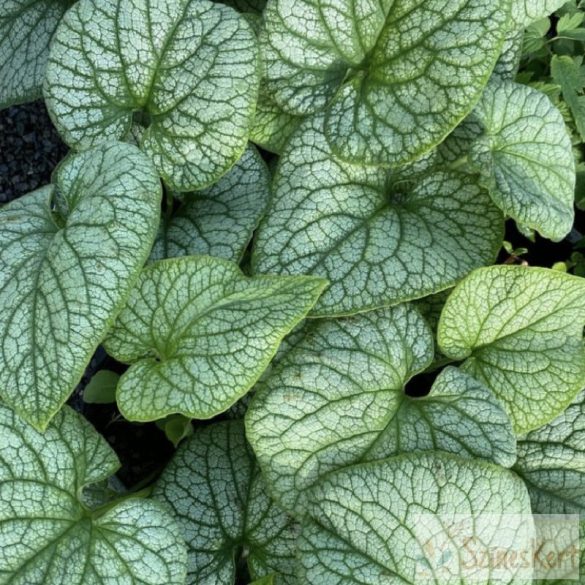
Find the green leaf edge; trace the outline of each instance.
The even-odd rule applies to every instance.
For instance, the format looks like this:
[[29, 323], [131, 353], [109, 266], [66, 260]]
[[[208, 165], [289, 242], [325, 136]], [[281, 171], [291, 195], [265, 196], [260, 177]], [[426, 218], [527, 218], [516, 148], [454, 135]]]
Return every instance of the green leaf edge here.
[[[309, 307], [305, 313], [294, 321], [289, 331], [281, 335], [278, 342], [264, 364], [260, 363], [256, 368], [257, 374], [256, 380], [251, 383], [242, 391], [234, 395], [234, 399], [227, 404], [212, 412], [203, 415], [199, 412], [189, 412], [172, 410], [157, 412], [155, 417], [146, 415], [140, 418], [136, 417], [128, 419], [134, 422], [150, 422], [175, 414], [181, 414], [192, 419], [203, 420], [209, 420], [229, 409], [252, 389], [269, 366], [271, 361], [277, 353], [281, 343], [288, 334], [308, 316]], [[221, 258], [204, 255], [191, 255], [159, 260], [145, 267], [140, 274], [144, 274], [153, 270], [161, 263], [180, 263], [189, 258], [212, 258], [214, 262], [226, 264], [231, 269], [235, 268], [247, 280], [257, 280], [274, 279], [276, 275], [257, 275], [249, 276], [245, 274], [237, 264]], [[314, 302], [316, 303], [319, 297], [328, 285], [329, 281], [320, 277], [304, 275], [300, 276], [276, 276], [281, 278], [295, 279], [315, 283], [318, 294]], [[126, 375], [125, 372], [120, 378], [116, 390], [116, 402], [122, 415], [126, 416], [119, 402], [121, 384]], [[106, 351], [115, 358], [115, 352], [111, 353], [107, 348], [107, 338], [105, 341]]]
[[[54, 409], [47, 410], [44, 417], [33, 422], [23, 410], [16, 404], [10, 406], [17, 415], [39, 431], [44, 432], [47, 428], [53, 418], [63, 407], [69, 399], [76, 386], [81, 382], [83, 376], [93, 357], [95, 350], [89, 354], [84, 362], [80, 364], [78, 369], [72, 373], [72, 379], [76, 380], [68, 395], [62, 398]], [[133, 277], [128, 279], [126, 295], [123, 296], [113, 310], [109, 318], [105, 320], [103, 326], [102, 343], [118, 316], [125, 306], [130, 295], [138, 280], [143, 269], [141, 267]], [[51, 183], [39, 188], [41, 189], [49, 187], [54, 191], [57, 187], [57, 183], [52, 182], [57, 180], [60, 170], [68, 161], [79, 153], [71, 151], [65, 158], [60, 161], [53, 171], [51, 178]], [[96, 149], [100, 150], [105, 148], [109, 145], [118, 144], [128, 144], [117, 141], [107, 141], [98, 146], [83, 152], [88, 152]], [[159, 180], [159, 198], [162, 199], [162, 186]], [[149, 160], [143, 151], [138, 149], [141, 154]], [[149, 255], [146, 255], [143, 264], [147, 261]], [[101, 343], [96, 344], [96, 349]], [[154, 231], [154, 237], [156, 236], [156, 231]]]
[[[583, 379], [577, 383], [573, 392], [561, 403], [562, 405], [554, 416], [541, 417], [537, 418], [539, 422], [530, 427], [522, 427], [522, 429], [518, 429], [514, 421], [512, 421], [513, 427], [518, 437], [540, 428], [556, 419], [561, 414], [572, 404], [576, 397], [585, 385], [585, 375]], [[529, 270], [532, 272], [539, 272], [542, 274], [555, 274], [554, 270], [549, 268], [534, 266], [502, 265], [494, 265], [476, 269], [473, 273], [486, 271], [492, 269], [496, 266], [501, 269], [508, 270]], [[438, 324], [436, 338], [436, 349], [444, 353], [441, 342], [441, 336], [442, 324], [444, 320], [444, 311], [441, 311], [441, 315]], [[577, 276], [568, 274], [563, 272], [564, 277], [569, 277], [573, 279], [581, 281], [585, 284], [585, 279]], [[457, 356], [456, 361], [465, 361], [473, 355], [473, 350], [464, 358]], [[455, 287], [449, 296], [457, 291], [463, 284], [464, 278], [460, 283]], [[501, 399], [494, 394], [490, 387], [490, 391], [499, 400]], [[445, 354], [449, 359], [449, 354]]]

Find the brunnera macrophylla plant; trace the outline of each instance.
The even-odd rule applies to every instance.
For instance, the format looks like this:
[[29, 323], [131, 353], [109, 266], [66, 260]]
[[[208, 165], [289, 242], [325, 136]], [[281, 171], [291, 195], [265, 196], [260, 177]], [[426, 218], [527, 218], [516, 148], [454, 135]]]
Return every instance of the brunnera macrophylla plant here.
[[[560, 7], [562, 0], [289, 0], [211, 2], [207, 0], [8, 0], [0, 10], [0, 107], [43, 96], [52, 120], [71, 151], [55, 170], [51, 183], [0, 208], [0, 583], [36, 585], [137, 584], [391, 585], [424, 581], [521, 585], [545, 577], [533, 567], [509, 567], [505, 575], [463, 563], [449, 565], [451, 582], [429, 551], [420, 515], [441, 520], [458, 514], [474, 519], [466, 537], [480, 539], [485, 550], [505, 546], [529, 547], [538, 535], [533, 514], [585, 514], [585, 279], [550, 269], [495, 264], [507, 219], [556, 242], [568, 235], [574, 222], [575, 161], [562, 115], [543, 93], [516, 82], [524, 28]], [[82, 416], [66, 405], [99, 345], [126, 367], [121, 376], [107, 374], [120, 413], [131, 422], [180, 420], [177, 452], [160, 477], [142, 490], [111, 489], [119, 461], [105, 441]], [[415, 398], [407, 387], [421, 379], [426, 395]]]

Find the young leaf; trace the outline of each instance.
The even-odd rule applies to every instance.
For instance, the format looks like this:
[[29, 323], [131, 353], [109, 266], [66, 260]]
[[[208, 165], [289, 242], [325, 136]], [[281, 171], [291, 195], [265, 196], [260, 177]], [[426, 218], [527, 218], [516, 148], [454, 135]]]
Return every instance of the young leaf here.
[[232, 169], [214, 185], [202, 191], [185, 195], [179, 209], [168, 218], [163, 218], [159, 232], [151, 253], [151, 260], [190, 255], [208, 255], [220, 257], [236, 262], [240, 261], [267, 205], [270, 197], [270, 174], [263, 160], [254, 148], [250, 146]]
[[265, 60], [268, 87], [277, 103], [291, 113], [306, 114], [326, 108], [326, 135], [340, 158], [372, 164], [398, 164], [412, 160], [440, 142], [472, 108], [494, 67], [508, 27], [509, 0], [426, 0], [387, 0], [377, 3], [366, 0], [345, 0], [332, 4], [324, 0], [298, 0], [292, 9], [288, 0], [270, 0], [265, 11]]
[[177, 448], [182, 441], [193, 433], [193, 426], [191, 423], [191, 419], [181, 415], [175, 414], [156, 421], [156, 425], [164, 432], [167, 439]]
[[582, 140], [585, 141], [585, 67], [583, 64], [583, 57], [558, 56], [554, 55], [551, 60], [551, 72], [553, 79], [561, 88], [563, 98], [569, 107], [573, 116], [577, 130]]
[[548, 33], [551, 29], [551, 22], [549, 18], [545, 17], [531, 23], [527, 28], [525, 32], [523, 44], [523, 54], [528, 55], [535, 54], [545, 49], [548, 39], [547, 37]]
[[479, 123], [485, 132], [471, 146], [470, 158], [472, 163], [481, 175], [495, 203], [507, 214], [523, 225], [537, 230], [545, 237], [558, 241], [568, 234], [574, 221], [575, 166], [571, 142], [561, 114], [544, 94], [525, 86], [506, 81], [494, 81], [486, 89], [478, 105], [471, 116], [472, 121]]
[[458, 360], [466, 359], [463, 368], [491, 389], [504, 404], [518, 434], [527, 432], [549, 422], [565, 409], [585, 383], [585, 351], [583, 345], [583, 327], [585, 323], [585, 280], [559, 271], [518, 266], [495, 266], [475, 271], [454, 289], [444, 308], [438, 328], [438, 341], [441, 351], [450, 358]]
[[334, 316], [351, 314], [422, 297], [450, 287], [473, 269], [493, 261], [503, 238], [503, 218], [475, 178], [454, 172], [437, 172], [404, 181], [383, 169], [343, 163], [333, 156], [322, 133], [322, 123], [315, 119], [308, 121], [293, 135], [281, 159], [275, 179], [273, 198], [266, 216], [260, 226], [252, 260], [254, 270], [261, 273], [312, 274], [326, 277], [332, 284], [316, 305], [313, 316]]
[[[479, 457], [492, 457], [500, 463], [510, 465], [514, 462], [514, 440], [503, 410], [478, 383], [454, 369], [443, 374], [437, 381], [425, 405], [421, 406], [404, 394], [404, 386], [411, 377], [428, 366], [433, 356], [432, 334], [414, 307], [403, 305], [392, 309], [368, 313], [347, 319], [312, 322], [306, 328], [303, 335], [259, 386], [246, 415], [247, 435], [275, 496], [285, 508], [302, 514], [305, 490], [330, 471], [355, 462], [388, 456], [403, 448], [439, 448]], [[488, 439], [484, 445], [472, 434], [479, 423]]]
[[581, 12], [577, 12], [575, 13], [571, 13], [565, 14], [559, 18], [556, 28], [558, 36], [563, 36], [564, 33], [574, 30], [580, 27], [585, 19], [585, 13]]
[[528, 488], [531, 498], [533, 512], [540, 514], [577, 514], [585, 512], [585, 392], [581, 392], [569, 407], [550, 423], [530, 433], [518, 441], [518, 460], [514, 470], [522, 477]]
[[230, 8], [204, 0], [177, 0], [171, 3], [129, 0], [80, 0], [66, 15], [57, 30], [52, 43], [45, 85], [45, 96], [49, 112], [66, 142], [76, 148], [83, 148], [127, 134], [137, 111], [147, 127], [141, 137], [141, 147], [152, 160], [166, 183], [177, 191], [196, 190], [213, 183], [232, 166], [244, 151], [257, 97], [259, 69], [255, 34], [242, 16]]
[[113, 143], [70, 157], [57, 169], [54, 186], [47, 186], [12, 202], [0, 210], [0, 305], [3, 309], [0, 313], [0, 393], [5, 402], [37, 428], [43, 429], [65, 401], [80, 379], [92, 355], [124, 303], [149, 253], [159, 223], [161, 191], [159, 178], [148, 159], [134, 146]]
[[118, 459], [103, 439], [84, 419], [65, 406], [42, 434], [26, 423], [5, 406], [0, 405], [0, 559], [0, 579], [2, 583], [86, 585], [92, 583], [146, 583], [154, 585], [183, 585], [186, 572], [186, 551], [177, 526], [172, 518], [158, 503], [138, 498], [129, 498], [96, 510], [88, 509], [80, 498], [84, 486], [104, 480], [118, 468]]
[[298, 526], [272, 502], [253, 456], [245, 440], [243, 424], [238, 420], [216, 424], [197, 430], [194, 436], [183, 443], [155, 486], [153, 497], [166, 504], [175, 513], [188, 545], [188, 583], [200, 585], [223, 585], [234, 583], [237, 563], [243, 548], [250, 572], [254, 579], [276, 573], [275, 585], [292, 585], [297, 583], [295, 576], [295, 542], [298, 535]]
[[68, 7], [75, 0], [4, 0], [0, 17], [0, 56], [0, 109], [15, 104], [33, 100], [40, 97], [49, 51], [49, 43], [56, 28]]
[[436, 450], [448, 452], [471, 459], [479, 458], [489, 460], [503, 467], [511, 467], [516, 459], [516, 440], [509, 417], [500, 403], [485, 386], [466, 373], [449, 366], [438, 375], [428, 396], [413, 399], [402, 393], [400, 405], [382, 433], [368, 449], [362, 460], [376, 460], [391, 456], [415, 451]]
[[83, 398], [84, 402], [92, 404], [106, 404], [115, 402], [115, 394], [120, 375], [110, 370], [99, 370], [92, 378], [85, 388], [83, 394]]
[[117, 397], [119, 409], [128, 420], [144, 421], [155, 420], [174, 413], [180, 413], [191, 418], [209, 418], [227, 409], [249, 390], [269, 364], [284, 336], [296, 326], [313, 306], [326, 284], [324, 280], [307, 277], [245, 277], [234, 263], [206, 256], [190, 256], [160, 261], [145, 269], [105, 343], [106, 350], [118, 360], [132, 365], [120, 378]]
[[[472, 554], [476, 548], [478, 554], [510, 548], [528, 550], [534, 534], [528, 495], [522, 481], [511, 472], [491, 464], [465, 460], [447, 454], [426, 453], [405, 455], [372, 464], [359, 465], [331, 474], [310, 492], [309, 513], [311, 517], [304, 522], [299, 542], [300, 582], [324, 585], [354, 585], [386, 583], [457, 583], [461, 585], [498, 582], [516, 585], [525, 585], [529, 580], [514, 576], [519, 567], [510, 566], [506, 581], [491, 581], [488, 576], [494, 566], [474, 564]], [[456, 531], [460, 517], [473, 519], [473, 526], [462, 526], [465, 531], [460, 536]], [[430, 558], [432, 545], [444, 548], [442, 559]], [[480, 579], [482, 573], [488, 577]]]

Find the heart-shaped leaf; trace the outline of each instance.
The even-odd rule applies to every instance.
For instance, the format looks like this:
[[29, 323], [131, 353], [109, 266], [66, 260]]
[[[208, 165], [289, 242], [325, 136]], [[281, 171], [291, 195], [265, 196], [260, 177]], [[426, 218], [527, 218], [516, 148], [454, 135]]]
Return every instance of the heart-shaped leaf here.
[[0, 582], [31, 585], [45, 585], [63, 583], [70, 585], [104, 585], [112, 583], [142, 583], [150, 585], [183, 585], [186, 572], [186, 552], [179, 528], [173, 519], [158, 503], [138, 498], [127, 498], [117, 503], [108, 503], [103, 509], [89, 509], [82, 498], [82, 490], [88, 485], [104, 480], [118, 468], [118, 459], [107, 444], [85, 420], [66, 406], [58, 413], [43, 434], [28, 425], [4, 405], [0, 405]]
[[234, 263], [206, 256], [188, 256], [154, 263], [143, 271], [137, 285], [105, 342], [106, 350], [118, 360], [133, 365], [121, 376], [117, 392], [118, 407], [127, 419], [142, 421], [155, 420], [174, 413], [180, 413], [192, 418], [209, 418], [227, 409], [249, 390], [269, 364], [284, 336], [302, 320], [317, 300], [327, 282], [309, 277], [245, 277]]
[[522, 563], [497, 564], [485, 556], [498, 550], [511, 554], [529, 550], [534, 534], [529, 498], [523, 482], [511, 472], [491, 464], [460, 459], [446, 453], [408, 454], [371, 464], [359, 465], [331, 474], [310, 492], [309, 517], [304, 523], [299, 544], [300, 582], [324, 585], [348, 585], [409, 583], [456, 583], [460, 585], [503, 583], [510, 585], [528, 585], [532, 571], [522, 568]]
[[518, 442], [518, 460], [514, 469], [524, 479], [529, 491], [534, 512], [540, 514], [576, 514], [585, 512], [585, 392], [581, 392], [573, 403], [559, 416], [547, 425], [531, 432]]
[[275, 179], [273, 198], [266, 217], [260, 226], [252, 260], [255, 271], [262, 273], [297, 274], [315, 274], [326, 278], [332, 283], [315, 308], [313, 316], [345, 315], [426, 296], [452, 286], [471, 270], [493, 261], [503, 237], [502, 216], [475, 178], [454, 172], [435, 172], [408, 180], [380, 168], [345, 164], [334, 157], [322, 133], [322, 122], [314, 118], [308, 121], [293, 135], [281, 159]]
[[463, 368], [492, 390], [505, 406], [517, 432], [522, 434], [549, 422], [565, 409], [585, 383], [585, 350], [583, 344], [583, 327], [585, 323], [585, 280], [559, 271], [519, 266], [495, 266], [475, 271], [455, 288], [444, 307], [438, 330], [438, 341], [441, 351], [450, 358], [465, 361]]
[[483, 132], [470, 145], [470, 161], [480, 174], [494, 201], [503, 211], [521, 224], [539, 231], [543, 236], [558, 241], [568, 234], [573, 224], [574, 214], [575, 165], [571, 141], [565, 126], [562, 115], [545, 94], [514, 82], [494, 80], [486, 89], [478, 105], [470, 117], [470, 122], [479, 125]]
[[[503, 410], [482, 386], [454, 368], [441, 374], [427, 399], [413, 399], [405, 395], [404, 386], [411, 377], [428, 366], [433, 356], [432, 332], [414, 307], [405, 305], [345, 319], [310, 322], [279, 363], [259, 385], [246, 415], [247, 435], [274, 494], [285, 508], [302, 513], [305, 491], [327, 472], [355, 462], [386, 457], [403, 450], [438, 448], [469, 456], [491, 458], [502, 464], [511, 465], [514, 461], [515, 443], [511, 427]], [[482, 427], [482, 435], [477, 436], [477, 426]]]
[[149, 253], [159, 223], [161, 191], [159, 179], [149, 160], [134, 146], [123, 144], [109, 144], [68, 158], [57, 170], [54, 185], [45, 187], [12, 202], [0, 210], [0, 304], [0, 393], [5, 402], [37, 428], [44, 428], [65, 401], [80, 379], [93, 353], [124, 303]]
[[76, 0], [4, 0], [0, 14], [0, 73], [0, 109], [18, 103], [34, 100], [41, 96], [41, 90], [49, 53], [49, 42], [66, 10]]
[[277, 103], [291, 113], [306, 114], [325, 108], [327, 136], [337, 154], [345, 159], [376, 164], [398, 164], [412, 160], [440, 142], [472, 108], [494, 67], [508, 27], [509, 0], [384, 0], [378, 3], [367, 0], [340, 0], [332, 4], [326, 0], [270, 0], [265, 9], [264, 57], [268, 88]]
[[195, 585], [224, 585], [235, 582], [236, 566], [244, 549], [245, 559], [253, 579], [276, 573], [275, 585], [296, 584], [295, 571], [295, 543], [299, 532], [298, 525], [272, 502], [251, 451], [246, 443], [243, 425], [239, 420], [217, 424], [200, 429], [182, 445], [154, 488], [153, 497], [165, 503], [176, 515], [188, 545], [188, 583]]
[[162, 219], [161, 226], [151, 254], [151, 260], [188, 255], [211, 255], [239, 262], [264, 212], [270, 197], [270, 174], [264, 162], [256, 150], [251, 146], [229, 172], [210, 188], [198, 192], [185, 194], [179, 208], [171, 215]]
[[81, 0], [67, 12], [52, 41], [45, 86], [45, 97], [50, 114], [66, 142], [75, 148], [84, 148], [111, 139], [125, 137], [137, 115], [146, 127], [141, 139], [141, 148], [152, 160], [165, 182], [177, 191], [196, 190], [213, 183], [233, 165], [244, 151], [254, 111], [259, 79], [258, 54], [255, 35], [245, 19], [231, 8], [205, 0], [177, 0], [173, 2], [122, 0]]

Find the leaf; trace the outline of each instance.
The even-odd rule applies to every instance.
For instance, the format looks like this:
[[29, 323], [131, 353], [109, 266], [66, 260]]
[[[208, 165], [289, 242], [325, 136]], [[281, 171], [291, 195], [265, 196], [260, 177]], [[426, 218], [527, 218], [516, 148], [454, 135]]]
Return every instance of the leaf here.
[[110, 144], [67, 158], [57, 171], [54, 185], [44, 187], [6, 205], [0, 211], [0, 304], [0, 392], [4, 401], [38, 429], [43, 429], [65, 401], [79, 381], [95, 350], [123, 305], [149, 253], [159, 221], [161, 192], [159, 179], [147, 158], [134, 146], [123, 144]]
[[548, 40], [548, 34], [551, 29], [551, 23], [550, 18], [546, 17], [532, 22], [526, 29], [523, 44], [523, 53], [525, 56], [529, 56], [545, 49], [545, 53], [548, 57], [545, 47]]
[[71, 1], [67, 0], [5, 0], [0, 15], [0, 53], [3, 57], [0, 63], [0, 109], [11, 105], [33, 100], [40, 97], [49, 51], [49, 43], [56, 28]]
[[[479, 384], [453, 369], [442, 374], [424, 404], [405, 395], [404, 388], [407, 381], [427, 367], [433, 356], [433, 345], [431, 332], [419, 313], [411, 306], [403, 305], [346, 319], [310, 322], [304, 330], [304, 336], [293, 345], [279, 363], [259, 385], [246, 415], [247, 436], [254, 450], [274, 496], [285, 509], [302, 514], [306, 490], [328, 472], [359, 461], [385, 457], [403, 448], [441, 448], [479, 457], [492, 457], [501, 464], [511, 465], [514, 460], [514, 440], [502, 409]], [[489, 442], [480, 446], [478, 439], [470, 434], [480, 421]], [[400, 435], [393, 443], [392, 435]]]
[[499, 59], [494, 70], [494, 75], [501, 79], [505, 79], [514, 80], [519, 70], [523, 49], [524, 32], [521, 30], [512, 32], [507, 36]]
[[512, 8], [511, 15], [515, 28], [525, 28], [530, 24], [538, 20], [547, 17], [557, 10], [567, 2], [567, 0], [512, 0]]
[[303, 118], [299, 116], [292, 115], [285, 112], [276, 104], [272, 100], [269, 93], [262, 87], [257, 105], [254, 122], [251, 129], [250, 140], [264, 149], [277, 154], [281, 153], [290, 137], [302, 122]]
[[444, 308], [439, 325], [438, 344], [444, 354], [455, 360], [467, 360], [462, 368], [490, 388], [505, 406], [518, 434], [527, 432], [549, 422], [561, 413], [585, 384], [585, 351], [583, 347], [583, 327], [585, 323], [585, 280], [568, 274], [552, 270], [519, 266], [495, 266], [475, 271], [454, 289]]
[[571, 111], [578, 132], [582, 140], [585, 141], [585, 66], [583, 66], [583, 57], [573, 58], [569, 56], [563, 56], [553, 55], [551, 61], [551, 72], [553, 79], [561, 88], [562, 94]]
[[557, 33], [560, 35], [569, 31], [579, 28], [585, 19], [585, 14], [578, 12], [573, 14], [566, 14], [560, 17], [557, 23]]
[[583, 42], [585, 42], [585, 28], [578, 28], [571, 30], [565, 30], [561, 37], [561, 35], [556, 39], [559, 44], [564, 40], [568, 39]]
[[146, 127], [141, 139], [141, 149], [151, 158], [164, 181], [177, 192], [200, 189], [213, 183], [237, 161], [245, 149], [250, 125], [253, 117], [258, 86], [258, 54], [255, 35], [245, 19], [231, 8], [204, 0], [178, 0], [170, 4], [147, 0], [140, 2], [133, 0], [80, 0], [68, 12], [56, 32], [52, 43], [45, 85], [45, 97], [51, 117], [66, 142], [74, 148], [86, 148], [106, 140], [120, 138], [128, 134], [133, 118], [140, 117]]
[[[410, 583], [503, 583], [525, 585], [531, 581], [523, 577], [527, 572], [518, 569], [519, 562], [505, 571], [506, 579], [492, 581], [489, 577], [493, 565], [488, 562], [487, 570], [469, 552], [478, 554], [494, 551], [528, 550], [533, 538], [533, 526], [528, 495], [522, 481], [509, 471], [487, 463], [463, 460], [448, 454], [426, 453], [406, 455], [370, 464], [354, 466], [330, 475], [311, 491], [309, 509], [310, 519], [304, 523], [299, 544], [299, 582], [323, 585], [346, 585]], [[442, 558], [435, 558], [442, 551]]]
[[313, 316], [334, 316], [351, 314], [426, 296], [450, 287], [473, 269], [493, 261], [503, 240], [502, 217], [475, 179], [456, 172], [438, 172], [395, 182], [393, 174], [379, 168], [345, 164], [334, 158], [322, 134], [320, 121], [310, 119], [294, 134], [281, 158], [275, 178], [273, 199], [257, 235], [252, 261], [253, 270], [260, 273], [297, 274], [315, 274], [326, 278], [332, 283], [314, 309]]
[[211, 187], [199, 192], [186, 194], [182, 204], [168, 219], [163, 218], [160, 229], [151, 254], [151, 260], [190, 255], [205, 254], [239, 262], [266, 207], [270, 196], [270, 174], [263, 160], [254, 148], [249, 148], [229, 172]]
[[83, 401], [90, 404], [106, 404], [115, 402], [115, 395], [116, 387], [119, 381], [120, 375], [110, 370], [100, 370], [91, 379], [85, 388], [83, 394]]
[[[570, 577], [566, 579], [563, 578], [559, 579], [551, 580], [551, 576], [545, 573], [544, 578], [540, 580], [536, 580], [535, 585], [574, 585], [579, 582], [578, 579], [585, 575], [585, 521], [581, 521], [579, 525], [579, 542], [576, 542], [575, 549], [565, 549], [565, 554], [564, 558], [560, 556], [558, 562], [553, 564], [552, 572], [561, 568], [565, 564], [570, 573]], [[577, 556], [576, 560], [573, 555]], [[557, 567], [559, 563], [561, 567]]]
[[193, 434], [193, 427], [191, 423], [191, 419], [183, 416], [184, 415], [172, 415], [156, 421], [156, 425], [164, 432], [166, 437], [174, 446], [176, 448], [184, 439]]
[[508, 0], [426, 0], [384, 0], [378, 3], [367, 0], [343, 0], [332, 4], [323, 0], [270, 0], [265, 9], [264, 59], [268, 87], [276, 102], [289, 113], [304, 115], [326, 109], [326, 135], [335, 151], [341, 158], [371, 164], [395, 165], [413, 160], [439, 143], [472, 108], [495, 65], [508, 27]]
[[236, 567], [245, 546], [247, 564], [253, 579], [276, 573], [275, 585], [295, 584], [295, 543], [299, 527], [271, 501], [266, 492], [266, 487], [253, 456], [245, 440], [243, 423], [236, 421], [214, 424], [197, 430], [194, 436], [184, 442], [154, 487], [153, 497], [167, 505], [176, 516], [187, 542], [189, 566], [187, 583], [201, 585], [224, 585], [235, 581]]
[[433, 332], [436, 332], [441, 313], [445, 303], [452, 290], [453, 289], [448, 289], [439, 293], [425, 297], [415, 302], [414, 304], [431, 328]]
[[560, 240], [570, 232], [574, 219], [575, 166], [571, 143], [561, 114], [544, 94], [525, 86], [503, 81], [488, 86], [471, 117], [472, 121], [479, 123], [485, 132], [471, 146], [470, 158], [477, 171], [481, 174], [495, 203], [508, 215], [523, 225], [536, 229], [545, 237], [556, 241]]
[[568, 408], [549, 424], [531, 432], [518, 442], [518, 460], [514, 469], [524, 480], [530, 493], [533, 511], [538, 514], [577, 514], [585, 512], [585, 392], [582, 391]]
[[510, 420], [500, 403], [483, 384], [456, 368], [448, 367], [438, 375], [428, 396], [413, 399], [402, 393], [400, 406], [381, 434], [369, 448], [363, 460], [372, 461], [395, 455], [417, 451], [446, 451], [466, 458], [490, 460], [503, 467], [511, 467], [516, 459], [516, 441]]
[[155, 420], [174, 413], [179, 413], [191, 418], [209, 418], [229, 408], [251, 388], [268, 365], [285, 335], [299, 323], [314, 304], [326, 284], [322, 279], [302, 277], [245, 277], [234, 263], [206, 256], [191, 256], [157, 262], [144, 270], [126, 305], [105, 342], [106, 351], [118, 360], [132, 365], [122, 376], [118, 385], [117, 398], [119, 409], [127, 419], [137, 421]]
[[60, 411], [42, 434], [27, 424], [5, 406], [0, 405], [0, 565], [0, 582], [33, 585], [57, 584], [80, 585], [114, 583], [147, 583], [151, 585], [182, 585], [186, 571], [186, 556], [184, 543], [178, 535], [179, 530], [173, 519], [155, 502], [132, 497], [96, 510], [88, 509], [80, 498], [81, 491], [85, 486], [104, 480], [119, 467], [118, 459], [107, 444], [86, 421], [66, 406]]

